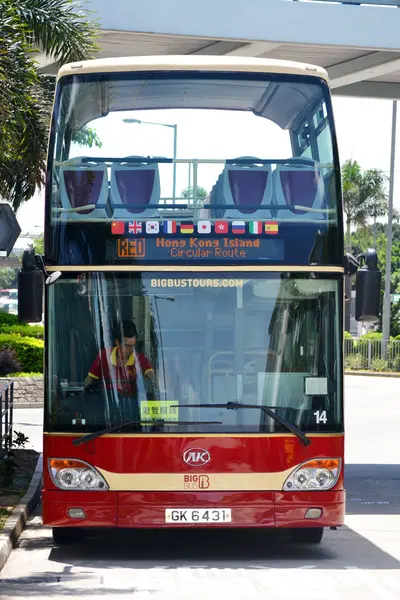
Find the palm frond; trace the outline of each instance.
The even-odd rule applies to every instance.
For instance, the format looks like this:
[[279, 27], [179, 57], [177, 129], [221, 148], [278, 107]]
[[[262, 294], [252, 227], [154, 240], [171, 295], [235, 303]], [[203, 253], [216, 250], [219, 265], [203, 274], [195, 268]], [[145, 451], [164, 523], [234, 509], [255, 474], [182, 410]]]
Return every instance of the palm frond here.
[[23, 201], [29, 200], [44, 183], [48, 135], [52, 101], [54, 93], [54, 79], [46, 77], [39, 77], [31, 45], [41, 46], [46, 54], [62, 62], [81, 59], [89, 57], [95, 49], [96, 28], [88, 20], [89, 13], [70, 0], [21, 0], [17, 3], [13, 0], [0, 0], [0, 139], [0, 196], [12, 204], [13, 208], [17, 209]]
[[95, 21], [92, 13], [72, 0], [21, 0], [17, 3], [12, 0], [7, 0], [16, 5], [14, 9], [20, 21], [26, 27], [26, 41], [31, 45], [38, 45], [46, 55], [53, 58], [60, 64], [91, 58], [97, 50], [96, 39], [99, 26]]
[[377, 169], [369, 169], [363, 172], [359, 164], [355, 161], [347, 160], [342, 167], [342, 183], [344, 210], [348, 222], [364, 227], [369, 218], [377, 218], [386, 215], [388, 210], [388, 200], [386, 191], [387, 177], [383, 172]]

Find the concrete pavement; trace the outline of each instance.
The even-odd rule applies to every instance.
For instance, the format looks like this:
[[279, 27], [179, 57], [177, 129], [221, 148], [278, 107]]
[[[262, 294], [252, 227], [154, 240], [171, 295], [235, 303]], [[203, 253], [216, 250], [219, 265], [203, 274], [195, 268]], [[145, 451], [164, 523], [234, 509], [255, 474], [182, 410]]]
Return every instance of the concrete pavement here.
[[14, 431], [21, 431], [30, 439], [26, 446], [26, 449], [33, 449], [39, 452], [42, 452], [43, 446], [43, 408], [37, 408], [27, 409], [23, 408], [14, 408]]

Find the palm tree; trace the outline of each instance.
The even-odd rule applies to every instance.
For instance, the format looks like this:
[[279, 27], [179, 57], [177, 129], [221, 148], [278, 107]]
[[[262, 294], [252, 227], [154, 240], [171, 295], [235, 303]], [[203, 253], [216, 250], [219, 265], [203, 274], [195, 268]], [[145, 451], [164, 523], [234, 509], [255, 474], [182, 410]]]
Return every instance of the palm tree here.
[[54, 91], [54, 78], [39, 75], [34, 55], [39, 49], [46, 55], [54, 59], [58, 64], [90, 58], [97, 49], [96, 43], [97, 25], [89, 21], [89, 12], [79, 7], [71, 0], [0, 0], [0, 196], [12, 204], [15, 211], [25, 201], [30, 199], [44, 183], [49, 118]]
[[347, 160], [342, 168], [342, 181], [344, 212], [346, 216], [347, 229], [346, 234], [346, 247], [349, 252], [351, 249], [351, 225], [365, 226], [368, 218], [374, 218], [374, 231], [376, 228], [376, 219], [386, 215], [388, 211], [388, 198], [386, 192], [386, 188], [387, 178], [383, 172], [377, 169], [370, 169], [362, 172], [361, 168], [357, 161]]

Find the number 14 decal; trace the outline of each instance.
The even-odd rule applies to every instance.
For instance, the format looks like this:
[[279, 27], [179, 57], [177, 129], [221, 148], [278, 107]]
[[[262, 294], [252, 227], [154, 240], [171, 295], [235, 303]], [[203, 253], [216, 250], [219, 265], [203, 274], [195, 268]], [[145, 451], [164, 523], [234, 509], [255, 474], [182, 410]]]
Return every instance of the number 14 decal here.
[[313, 413], [315, 415], [316, 419], [316, 423], [321, 423], [326, 424], [327, 422], [326, 410], [322, 411], [317, 411]]

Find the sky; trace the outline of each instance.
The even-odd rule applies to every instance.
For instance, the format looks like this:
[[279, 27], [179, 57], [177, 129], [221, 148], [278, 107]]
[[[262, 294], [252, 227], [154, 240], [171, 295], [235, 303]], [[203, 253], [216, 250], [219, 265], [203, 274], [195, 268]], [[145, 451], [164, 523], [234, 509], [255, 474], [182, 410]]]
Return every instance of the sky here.
[[[291, 155], [278, 127], [267, 121], [260, 132], [260, 120], [255, 117], [255, 125], [238, 112], [234, 119], [244, 119], [234, 129], [227, 115], [206, 117], [200, 116], [195, 124], [191, 123], [190, 138], [181, 113], [178, 128], [178, 157], [183, 156], [193, 158], [193, 148], [196, 148], [196, 158], [223, 158], [223, 147], [228, 148], [230, 156], [257, 156], [283, 158]], [[334, 113], [341, 164], [349, 158], [357, 160], [363, 169], [376, 168], [381, 169], [389, 175], [392, 107], [392, 101], [354, 98], [334, 97], [333, 102]], [[120, 115], [111, 115], [115, 120], [106, 123], [106, 119], [98, 120], [97, 130], [100, 138], [106, 141], [102, 150], [90, 149], [90, 155], [104, 155], [105, 147], [119, 156], [132, 155], [130, 134], [139, 142], [144, 155], [172, 156], [173, 128], [148, 126], [141, 124], [122, 125]], [[20, 208], [17, 215], [23, 233], [36, 233], [43, 229], [44, 211], [44, 195], [43, 190]], [[400, 110], [397, 125], [397, 135], [398, 143], [395, 170], [394, 205], [400, 209], [400, 137]], [[213, 165], [202, 171], [200, 167], [198, 184], [209, 189], [221, 170], [221, 165]], [[177, 166], [177, 191], [178, 195], [188, 182], [187, 166]], [[167, 121], [164, 114], [154, 112], [149, 120], [174, 123], [172, 110]], [[257, 148], [265, 147], [265, 139], [269, 139], [274, 152], [269, 156], [265, 156], [265, 152], [256, 153]], [[216, 134], [224, 136], [224, 144], [209, 143]], [[77, 147], [75, 155], [89, 154], [88, 150]], [[172, 184], [171, 167], [163, 167], [169, 171], [164, 174]], [[240, 135], [240, 131], [246, 131], [246, 135]], [[164, 176], [160, 167], [160, 176]], [[195, 134], [195, 145], [192, 139]]]

